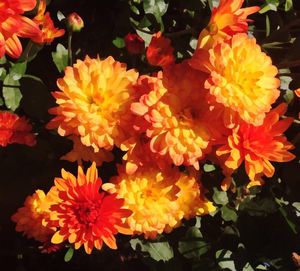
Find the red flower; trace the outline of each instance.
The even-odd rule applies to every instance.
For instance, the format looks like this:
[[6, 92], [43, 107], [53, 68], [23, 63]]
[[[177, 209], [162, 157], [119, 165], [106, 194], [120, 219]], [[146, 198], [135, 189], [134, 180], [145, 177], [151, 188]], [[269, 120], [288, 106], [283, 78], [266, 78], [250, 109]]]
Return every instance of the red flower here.
[[124, 39], [127, 51], [131, 54], [140, 54], [144, 51], [145, 47], [145, 43], [143, 39], [138, 35], [136, 34], [128, 33], [125, 37]]
[[164, 67], [174, 63], [175, 62], [175, 58], [173, 54], [174, 49], [171, 45], [171, 43], [170, 39], [163, 37], [161, 32], [157, 32], [159, 33], [154, 34], [148, 48], [147, 47], [146, 56], [148, 61], [150, 65]]
[[35, 22], [24, 16], [22, 16], [24, 12], [30, 11], [34, 8], [36, 4], [36, 0], [1, 0], [0, 3], [0, 57], [2, 57], [5, 53], [14, 58], [18, 58], [22, 52], [22, 46], [19, 37], [32, 38], [40, 33], [39, 29]]
[[52, 237], [51, 242], [54, 244], [60, 244], [67, 240], [74, 245], [75, 249], [79, 249], [83, 244], [85, 249], [86, 253], [90, 254], [93, 248], [101, 249], [103, 242], [112, 249], [116, 249], [117, 247], [114, 235], [120, 232], [131, 235], [131, 231], [125, 227], [122, 220], [131, 215], [131, 211], [123, 208], [124, 199], [118, 199], [116, 194], [109, 194], [99, 190], [102, 184], [101, 180], [98, 176], [97, 168], [94, 162], [85, 175], [80, 165], [78, 168], [78, 176], [76, 177], [70, 173], [62, 170], [62, 178], [55, 178], [55, 185], [52, 190], [52, 194], [54, 203], [50, 207], [50, 216], [45, 222], [46, 225], [50, 225], [59, 228]]
[[12, 113], [6, 112], [0, 112], [0, 146], [6, 147], [9, 144], [17, 143], [20, 144], [24, 144], [30, 146], [32, 146], [36, 144], [35, 135], [31, 133], [32, 129], [32, 127], [24, 117], [21, 117], [21, 118], [17, 115]]
[[36, 16], [34, 17], [33, 21], [37, 24], [38, 24], [41, 29], [41, 32], [33, 38], [33, 41], [39, 43], [51, 43], [54, 39], [63, 35], [64, 35], [65, 31], [66, 30], [62, 29], [55, 28], [54, 24], [50, 16], [49, 12], [45, 13], [46, 9], [46, 0], [41, 0], [38, 8], [38, 12]]

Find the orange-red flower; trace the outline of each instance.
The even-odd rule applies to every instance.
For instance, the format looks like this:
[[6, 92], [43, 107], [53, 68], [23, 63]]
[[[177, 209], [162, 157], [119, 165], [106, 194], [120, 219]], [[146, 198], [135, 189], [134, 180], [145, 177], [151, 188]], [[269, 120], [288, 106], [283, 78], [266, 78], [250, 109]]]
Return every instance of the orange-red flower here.
[[76, 64], [65, 69], [65, 76], [57, 81], [58, 86], [61, 90], [53, 93], [59, 107], [52, 108], [49, 112], [57, 116], [48, 124], [48, 128], [58, 128], [58, 133], [62, 136], [66, 136], [72, 134], [80, 137], [82, 143], [86, 146], [92, 146], [97, 153], [100, 147], [111, 151], [115, 143], [118, 147], [128, 136], [128, 130], [130, 115], [130, 105], [135, 96], [132, 85], [137, 81], [138, 73], [134, 70], [126, 70], [126, 65], [119, 62], [110, 57], [103, 60], [98, 59], [92, 59], [87, 56], [84, 61], [78, 60]]
[[275, 102], [279, 95], [279, 89], [280, 81], [275, 77], [278, 71], [276, 67], [272, 65], [272, 59], [260, 50], [261, 49], [254, 38], [250, 38], [245, 34], [236, 34], [230, 39], [224, 40], [218, 43], [211, 49], [208, 52], [202, 49], [198, 49], [190, 62], [193, 68], [208, 72], [209, 76], [204, 86], [209, 90], [211, 97], [206, 98], [210, 104], [219, 103], [225, 107], [225, 115], [231, 115], [231, 118], [239, 117], [250, 124], [257, 125], [261, 125], [266, 114], [271, 109], [271, 105]]
[[129, 53], [134, 54], [140, 54], [144, 51], [145, 47], [145, 43], [143, 39], [138, 35], [134, 33], [128, 33], [125, 37], [124, 39], [126, 48]]
[[34, 146], [36, 143], [35, 135], [32, 132], [32, 127], [26, 119], [15, 114], [7, 112], [0, 112], [0, 146], [6, 147], [9, 144], [17, 143], [18, 144], [24, 144], [30, 146]]
[[147, 137], [151, 139], [150, 144], [151, 151], [169, 159], [176, 165], [192, 165], [198, 169], [198, 161], [208, 149], [210, 137], [210, 133], [208, 127], [203, 118], [207, 106], [203, 106], [205, 99], [206, 92], [203, 86], [205, 78], [203, 74], [190, 68], [186, 61], [178, 65], [174, 65], [169, 69], [165, 68], [163, 76], [163, 80], [153, 77], [141, 77], [137, 85], [145, 88], [145, 94], [140, 97], [139, 101], [132, 104], [131, 111], [142, 119], [134, 124], [138, 126], [139, 130], [145, 132]]
[[255, 126], [242, 121], [232, 130], [232, 134], [228, 138], [227, 144], [221, 147], [216, 151], [218, 156], [224, 157], [226, 167], [232, 170], [237, 169], [244, 160], [246, 172], [252, 184], [258, 184], [262, 182], [261, 176], [273, 177], [274, 169], [270, 161], [281, 162], [286, 162], [292, 160], [295, 156], [288, 151], [294, 147], [286, 138], [282, 133], [289, 127], [293, 120], [292, 118], [286, 118], [282, 120], [279, 120], [280, 116], [286, 111], [286, 104], [281, 104], [267, 114], [262, 125], [260, 126]]
[[159, 33], [154, 34], [148, 48], [147, 47], [146, 56], [148, 61], [151, 65], [164, 67], [174, 63], [175, 62], [175, 58], [173, 54], [174, 49], [171, 45], [171, 42], [169, 38], [163, 37], [161, 32], [157, 32]]
[[60, 158], [62, 160], [67, 160], [71, 162], [75, 162], [75, 161], [79, 164], [77, 165], [82, 165], [82, 161], [86, 161], [95, 162], [97, 166], [101, 166], [103, 162], [109, 162], [113, 160], [113, 154], [110, 152], [106, 150], [102, 149], [99, 150], [99, 152], [94, 152], [94, 150], [92, 147], [88, 147], [82, 144], [79, 137], [75, 136], [71, 136], [69, 137], [73, 142], [73, 148], [71, 151]]
[[24, 12], [32, 10], [36, 4], [36, 0], [13, 0], [2, 0], [0, 4], [0, 58], [6, 53], [13, 58], [17, 58], [21, 55], [22, 51], [22, 46], [20, 42], [19, 37], [32, 38], [39, 34], [40, 32], [38, 25], [34, 22], [28, 18], [22, 15]]
[[124, 225], [122, 220], [131, 215], [130, 211], [123, 208], [123, 199], [117, 199], [117, 194], [108, 194], [102, 191], [99, 192], [102, 182], [98, 175], [96, 165], [94, 162], [85, 175], [81, 167], [78, 167], [78, 173], [77, 177], [62, 169], [62, 178], [56, 178], [55, 183], [53, 197], [53, 202], [50, 208], [51, 213], [45, 224], [53, 225], [58, 228], [50, 241], [54, 244], [59, 244], [67, 240], [69, 243], [74, 244], [75, 249], [79, 249], [83, 244], [85, 249], [86, 253], [90, 254], [93, 248], [101, 249], [103, 242], [112, 249], [116, 249], [117, 247], [114, 235], [120, 232], [126, 234], [131, 233]]
[[25, 236], [29, 238], [33, 238], [38, 241], [45, 242], [49, 241], [51, 237], [55, 230], [55, 228], [51, 227], [47, 227], [42, 224], [43, 220], [49, 217], [49, 208], [51, 203], [45, 194], [42, 190], [37, 190], [32, 196], [28, 196], [25, 201], [24, 206], [18, 209], [18, 211], [12, 216], [11, 220], [17, 223], [16, 227], [16, 231], [23, 232]]
[[40, 0], [40, 2], [37, 15], [34, 17], [33, 21], [39, 26], [41, 30], [40, 34], [35, 36], [32, 40], [38, 43], [51, 43], [54, 39], [63, 35], [64, 35], [65, 31], [66, 30], [62, 29], [55, 28], [54, 24], [50, 16], [49, 12], [45, 13], [46, 9], [46, 0]]
[[238, 33], [247, 33], [248, 29], [248, 22], [252, 20], [247, 19], [248, 16], [258, 11], [260, 8], [256, 6], [244, 8], [241, 8], [244, 0], [220, 0], [220, 4], [217, 8], [213, 8], [211, 17], [210, 21], [208, 25], [200, 34], [198, 41], [198, 48], [211, 48], [214, 42], [215, 42]]

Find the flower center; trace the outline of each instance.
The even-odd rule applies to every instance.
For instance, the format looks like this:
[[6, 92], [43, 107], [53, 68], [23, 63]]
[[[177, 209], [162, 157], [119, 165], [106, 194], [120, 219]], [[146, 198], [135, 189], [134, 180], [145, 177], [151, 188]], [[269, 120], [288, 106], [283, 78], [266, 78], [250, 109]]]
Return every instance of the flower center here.
[[99, 216], [100, 210], [99, 206], [98, 206], [93, 203], [89, 202], [85, 202], [83, 203], [79, 203], [75, 209], [75, 214], [79, 223], [87, 225], [94, 224]]

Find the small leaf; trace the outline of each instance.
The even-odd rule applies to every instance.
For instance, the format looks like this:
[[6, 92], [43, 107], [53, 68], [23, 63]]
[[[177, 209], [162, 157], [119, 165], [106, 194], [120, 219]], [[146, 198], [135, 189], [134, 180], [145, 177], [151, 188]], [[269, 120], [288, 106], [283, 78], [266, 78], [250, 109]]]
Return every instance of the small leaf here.
[[214, 165], [210, 164], [204, 164], [203, 168], [204, 172], [211, 172], [215, 170], [216, 169]]
[[235, 210], [230, 208], [226, 206], [224, 206], [221, 208], [221, 212], [222, 218], [226, 221], [231, 221], [236, 222], [238, 217], [236, 212]]
[[185, 239], [179, 242], [178, 245], [178, 251], [185, 257], [189, 259], [200, 259], [200, 257], [208, 251], [208, 246], [204, 240], [200, 231], [199, 228], [195, 227], [191, 227], [187, 232], [185, 236]]
[[288, 11], [292, 9], [293, 7], [293, 0], [286, 0], [285, 5], [285, 11]]
[[64, 14], [60, 11], [58, 11], [57, 14], [57, 19], [60, 21], [64, 20], [66, 18]]
[[157, 261], [161, 260], [165, 262], [173, 258], [174, 257], [174, 253], [172, 248], [167, 241], [146, 242], [139, 239], [131, 239], [130, 243], [133, 249], [136, 250], [140, 249], [141, 251], [149, 253], [151, 257], [152, 258]]
[[163, 22], [161, 17], [165, 14], [168, 8], [168, 4], [163, 1], [165, 0], [144, 0], [143, 3], [144, 10], [146, 14], [153, 14], [156, 19], [156, 20], [160, 25], [160, 31], [164, 32], [164, 27]]
[[214, 188], [214, 190], [213, 199], [216, 204], [225, 205], [228, 203], [228, 197], [226, 192], [224, 191], [220, 191], [216, 188]]
[[119, 37], [117, 37], [112, 41], [113, 45], [114, 45], [118, 48], [120, 49], [125, 47], [125, 43], [123, 38]]
[[7, 107], [7, 108], [13, 110], [11, 111], [15, 111], [18, 107], [20, 103], [22, 96], [22, 95], [19, 88], [20, 84], [18, 80], [14, 80], [10, 74], [6, 76], [3, 83], [3, 90], [2, 88], [4, 100]]
[[152, 34], [145, 33], [141, 31], [137, 30], [136, 29], [137, 34], [145, 41], [145, 46], [148, 46], [150, 43], [152, 38]]
[[62, 72], [68, 64], [68, 52], [66, 48], [61, 44], [59, 42], [56, 47], [56, 52], [52, 52], [52, 58], [59, 72]]
[[232, 271], [236, 271], [235, 265], [233, 260], [231, 256], [232, 256], [232, 252], [228, 250], [224, 249], [221, 249], [216, 252], [215, 256], [219, 266], [223, 269], [227, 269], [226, 268]]
[[70, 247], [67, 251], [64, 257], [64, 261], [67, 262], [69, 262], [72, 258], [74, 253], [74, 249]]
[[9, 71], [9, 73], [13, 80], [20, 80], [25, 73], [26, 71], [27, 66], [27, 62], [25, 61], [26, 62], [22, 62], [14, 64], [13, 64]]

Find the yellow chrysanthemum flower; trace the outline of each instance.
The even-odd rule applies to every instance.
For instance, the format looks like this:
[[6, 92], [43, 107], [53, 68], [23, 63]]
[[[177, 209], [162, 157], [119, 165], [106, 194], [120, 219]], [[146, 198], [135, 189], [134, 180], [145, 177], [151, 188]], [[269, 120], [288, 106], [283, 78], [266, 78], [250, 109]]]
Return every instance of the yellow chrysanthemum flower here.
[[208, 52], [201, 49], [196, 50], [195, 54], [190, 62], [191, 66], [197, 69], [208, 72], [210, 75], [205, 83], [205, 87], [209, 90], [212, 97], [209, 101], [211, 103], [216, 102], [224, 105], [227, 116], [229, 112], [233, 119], [238, 116], [248, 123], [257, 126], [261, 125], [266, 113], [270, 111], [271, 105], [275, 102], [279, 95], [279, 89], [280, 81], [275, 77], [278, 71], [276, 67], [272, 65], [272, 59], [260, 50], [261, 49], [254, 38], [250, 38], [245, 34], [235, 34], [232, 38], [224, 40], [218, 43], [211, 49]]
[[205, 199], [201, 192], [195, 176], [190, 176], [180, 172], [177, 168], [174, 168], [163, 171], [156, 167], [148, 165], [144, 167], [139, 167], [137, 171], [130, 175], [126, 174], [124, 168], [120, 168], [118, 176], [112, 178], [111, 183], [103, 184], [103, 189], [107, 190], [112, 193], [117, 193], [119, 197], [124, 199], [124, 207], [132, 211], [132, 215], [126, 219], [131, 230], [136, 234], [144, 234], [145, 238], [155, 239], [158, 234], [165, 232], [169, 232], [174, 228], [180, 226], [181, 220], [184, 218], [188, 219], [197, 215], [207, 213], [214, 210], [213, 205]]
[[207, 106], [203, 105], [206, 91], [203, 86], [205, 78], [203, 74], [190, 68], [187, 61], [164, 70], [163, 79], [157, 78], [155, 84], [153, 84], [153, 78], [148, 77], [149, 81], [148, 87], [145, 79], [137, 84], [143, 85], [146, 90], [148, 88], [148, 92], [141, 97], [138, 102], [133, 103], [131, 107], [132, 112], [144, 119], [145, 123], [141, 121], [136, 125], [145, 126], [139, 129], [145, 132], [147, 137], [151, 139], [150, 144], [151, 151], [169, 159], [176, 165], [192, 165], [198, 169], [198, 161], [207, 150], [210, 138], [210, 133], [203, 117]]
[[50, 202], [48, 198], [42, 190], [37, 190], [32, 196], [28, 196], [25, 201], [23, 207], [19, 208], [17, 212], [13, 215], [11, 219], [17, 223], [16, 228], [16, 232], [23, 232], [25, 236], [29, 238], [33, 238], [38, 241], [42, 242], [46, 242], [50, 240], [52, 235], [54, 232], [55, 228], [49, 227], [44, 226], [42, 223], [45, 218], [49, 217], [49, 212]]
[[114, 144], [119, 145], [123, 141], [126, 136], [124, 129], [128, 126], [129, 108], [134, 96], [133, 93], [132, 85], [137, 80], [138, 74], [135, 70], [126, 70], [126, 65], [117, 61], [110, 57], [103, 60], [98, 59], [92, 59], [87, 56], [84, 61], [79, 60], [71, 67], [65, 68], [65, 76], [57, 81], [58, 86], [61, 91], [54, 92], [53, 95], [56, 99], [57, 107], [51, 109], [49, 112], [57, 116], [48, 124], [48, 128], [58, 128], [58, 133], [62, 136], [66, 136], [72, 134], [80, 136], [82, 143], [86, 146], [92, 146], [96, 152], [101, 148], [109, 150], [113, 148]]

